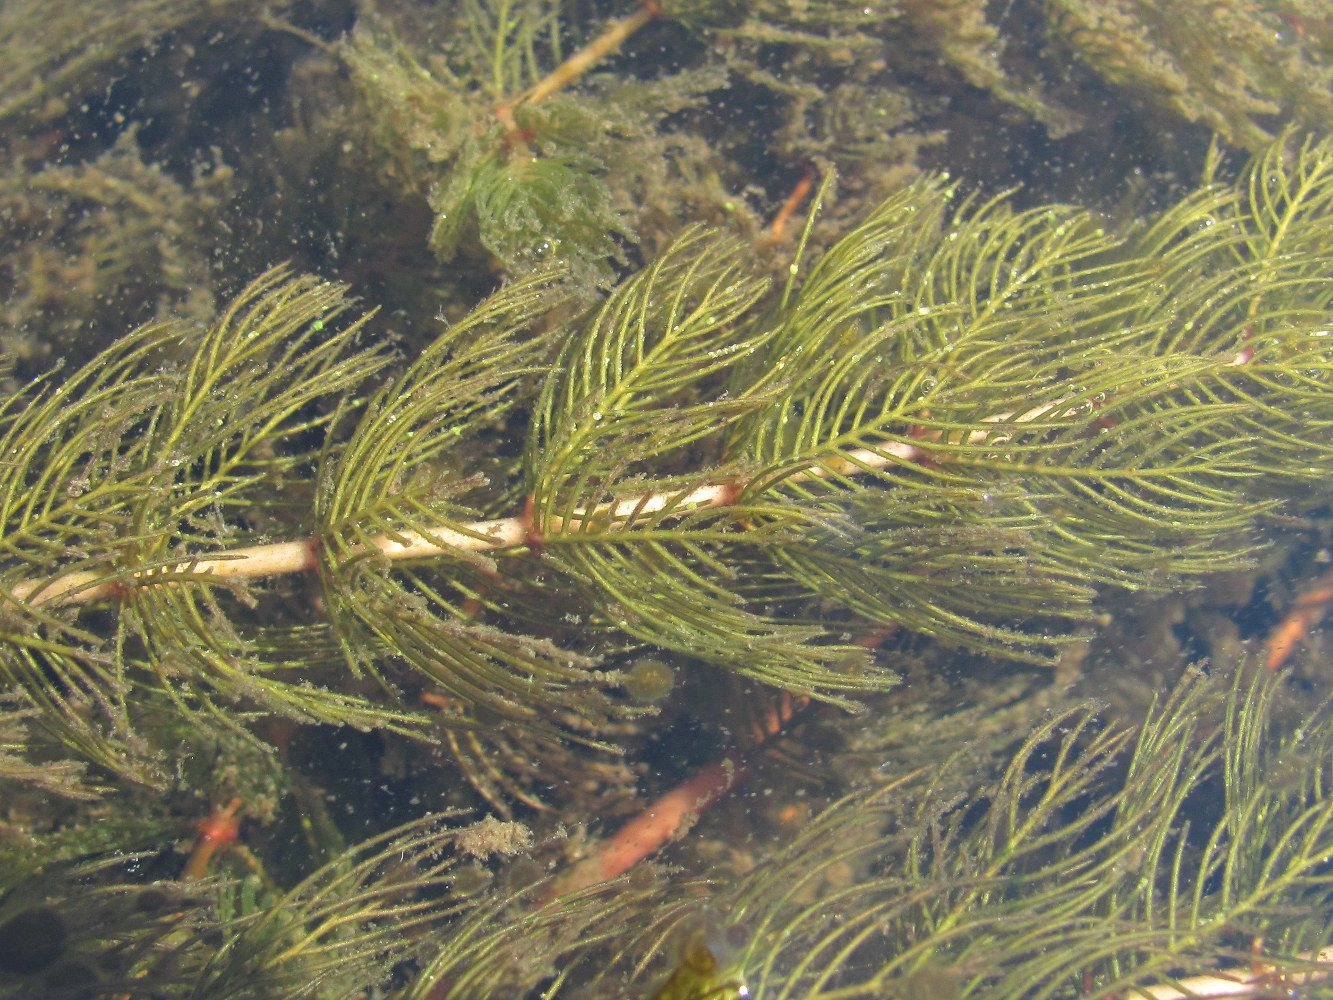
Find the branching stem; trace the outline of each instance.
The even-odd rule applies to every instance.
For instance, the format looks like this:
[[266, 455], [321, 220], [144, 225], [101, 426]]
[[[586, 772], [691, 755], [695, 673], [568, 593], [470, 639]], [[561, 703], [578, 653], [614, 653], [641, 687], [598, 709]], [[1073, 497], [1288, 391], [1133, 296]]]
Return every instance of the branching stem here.
[[645, 0], [637, 11], [615, 22], [591, 42], [572, 55], [526, 92], [496, 109], [495, 114], [511, 137], [520, 135], [521, 131], [514, 119], [514, 109], [521, 104], [532, 106], [538, 105], [579, 78], [598, 62], [617, 51], [633, 34], [661, 15], [656, 0]]
[[[153, 586], [206, 576], [218, 581], [262, 579], [309, 571], [318, 566], [319, 540], [314, 536], [301, 540], [221, 550], [129, 575], [128, 579], [108, 578], [104, 571], [81, 570], [49, 578], [24, 580], [13, 588], [8, 599], [40, 606], [73, 606], [116, 597], [132, 586]], [[526, 546], [534, 528], [528, 515], [466, 523], [457, 530], [442, 528], [426, 533], [408, 530], [374, 537], [361, 551], [372, 549], [392, 561], [436, 559], [454, 552], [481, 552]], [[709, 484], [685, 493], [661, 492], [645, 494], [577, 513], [574, 517], [552, 519], [542, 528], [545, 537], [576, 530], [593, 520], [626, 530], [668, 509], [674, 515], [734, 505], [745, 483], [733, 481]], [[931, 433], [914, 442], [887, 442], [875, 448], [856, 448], [843, 453], [841, 458], [785, 478], [788, 483], [875, 472], [894, 464], [920, 462], [931, 456], [927, 446], [939, 436]], [[1061, 410], [1064, 399], [1017, 414], [997, 414], [984, 423], [1028, 423]], [[1006, 438], [980, 428], [969, 435], [971, 442], [1003, 443]]]
[[635, 33], [659, 16], [659, 6], [652, 0], [645, 0], [637, 11], [615, 22], [594, 40], [567, 59], [515, 102], [537, 105], [578, 78], [599, 61], [615, 52]]
[[[43, 580], [30, 579], [20, 582], [9, 595], [14, 600], [35, 605], [60, 606], [81, 605], [117, 596], [129, 586], [152, 586], [171, 582], [174, 574], [191, 580], [204, 575], [220, 581], [268, 578], [312, 570], [318, 565], [318, 540], [314, 538], [216, 551], [130, 576], [128, 584], [95, 570], [81, 570]], [[467, 523], [460, 530], [436, 529], [428, 534], [415, 531], [376, 536], [368, 546], [392, 561], [437, 558], [457, 551], [480, 552], [525, 546], [533, 526], [527, 517], [520, 516]], [[670, 507], [676, 514], [728, 506], [735, 502], [740, 487], [734, 482], [702, 486], [682, 496], [677, 493], [652, 493], [614, 503], [545, 525], [546, 536], [579, 529], [586, 521], [595, 520], [627, 528]], [[838, 471], [852, 474], [884, 467], [894, 461], [920, 461], [927, 453], [915, 445], [891, 443], [878, 450], [860, 449], [850, 454]], [[811, 469], [800, 475], [800, 479], [823, 478], [830, 473]]]

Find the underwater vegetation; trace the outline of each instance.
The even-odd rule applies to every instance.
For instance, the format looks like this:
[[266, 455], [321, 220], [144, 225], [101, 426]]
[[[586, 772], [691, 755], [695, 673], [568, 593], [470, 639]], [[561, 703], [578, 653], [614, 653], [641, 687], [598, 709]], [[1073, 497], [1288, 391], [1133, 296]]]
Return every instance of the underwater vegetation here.
[[246, 3], [99, 7], [13, 4], [0, 13], [0, 227], [0, 891], [0, 995], [22, 997], [637, 997], [658, 1000], [1322, 995], [1329, 981], [1333, 731], [1324, 641], [1333, 417], [1333, 139], [1327, 133], [1329, 18], [1316, 5], [624, 2]]

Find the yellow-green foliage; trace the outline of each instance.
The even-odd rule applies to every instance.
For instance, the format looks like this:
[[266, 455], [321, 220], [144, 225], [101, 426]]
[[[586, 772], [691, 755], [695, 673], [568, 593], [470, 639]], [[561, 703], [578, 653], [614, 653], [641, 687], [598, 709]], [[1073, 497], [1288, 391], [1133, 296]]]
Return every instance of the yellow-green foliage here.
[[[334, 322], [350, 306], [339, 287], [271, 272], [238, 297], [177, 369], [154, 367], [180, 327], [146, 326], [68, 378], [15, 393], [1, 413], [0, 515], [6, 606], [4, 678], [58, 710], [68, 742], [110, 768], [138, 774], [148, 759], [125, 740], [140, 702], [226, 728], [220, 697], [301, 720], [417, 730], [421, 716], [333, 682], [338, 661], [386, 682], [405, 664], [444, 687], [463, 709], [555, 732], [555, 716], [597, 745], [619, 712], [618, 673], [599, 670], [598, 644], [652, 643], [774, 685], [831, 698], [880, 689], [891, 679], [857, 642], [894, 625], [1002, 655], [1047, 662], [1094, 618], [1099, 586], [1163, 590], [1184, 578], [1244, 565], [1257, 548], [1251, 529], [1297, 483], [1322, 484], [1332, 416], [1327, 225], [1333, 194], [1333, 144], [1290, 140], [1274, 145], [1236, 185], [1210, 181], [1132, 239], [1112, 236], [1084, 211], [1059, 206], [1017, 211], [1001, 199], [978, 205], [941, 179], [923, 180], [887, 202], [824, 255], [773, 291], [735, 239], [692, 231], [585, 318], [562, 322], [568, 299], [559, 269], [502, 287], [363, 403], [351, 395], [390, 360], [383, 350], [354, 347], [362, 322]], [[317, 548], [326, 619], [297, 624], [250, 610], [264, 599], [189, 566], [207, 551], [270, 541], [278, 525]], [[377, 556], [382, 540], [478, 533], [474, 520], [515, 513], [525, 496], [540, 568], [513, 553], [482, 557], [445, 543], [440, 556], [396, 567]], [[129, 586], [110, 632], [26, 596], [71, 587]], [[486, 432], [521, 405], [529, 415], [525, 453]], [[693, 506], [691, 490], [729, 484], [728, 502]], [[145, 573], [175, 565], [180, 586], [145, 586]], [[493, 594], [495, 573], [516, 582]]]
[[[542, 107], [520, 110], [516, 123], [521, 139], [495, 115], [502, 103], [516, 99], [542, 64], [534, 50], [533, 21], [541, 16], [527, 5], [512, 15], [474, 16], [454, 59], [461, 64], [431, 72], [383, 28], [358, 27], [342, 50], [363, 99], [373, 111], [384, 149], [408, 172], [407, 182], [424, 190], [435, 217], [430, 244], [439, 259], [449, 262], [463, 247], [480, 247], [511, 275], [551, 262], [564, 262], [584, 270], [592, 281], [604, 284], [619, 253], [616, 240], [633, 236], [602, 177], [607, 171], [593, 151], [604, 145], [605, 122], [577, 102], [558, 97]], [[490, 65], [477, 66], [488, 55]], [[466, 72], [482, 70], [477, 78]]]
[[[0, 229], [8, 236], [0, 345], [14, 355], [0, 373], [0, 992], [24, 998], [528, 998], [680, 1000], [1128, 996], [1132, 986], [1219, 968], [1249, 976], [1256, 938], [1279, 971], [1293, 970], [1328, 939], [1332, 731], [1316, 654], [1298, 655], [1299, 678], [1246, 672], [1302, 569], [1327, 561], [1333, 421], [1333, 142], [1324, 132], [1329, 17], [1313, 6], [871, 0], [666, 1], [649, 11], [634, 0], [317, 0], [292, 6], [184, 1], [87, 7], [64, 4], [6, 4], [0, 15]], [[679, 780], [717, 771], [752, 782], [676, 827], [662, 863], [551, 900], [621, 821]], [[609, 25], [639, 28], [535, 100], [532, 88]]]

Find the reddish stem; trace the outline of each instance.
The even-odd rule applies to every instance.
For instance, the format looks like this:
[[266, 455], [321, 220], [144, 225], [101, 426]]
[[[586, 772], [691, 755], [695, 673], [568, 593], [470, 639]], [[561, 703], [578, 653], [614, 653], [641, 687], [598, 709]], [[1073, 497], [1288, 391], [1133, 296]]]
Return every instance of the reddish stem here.
[[783, 204], [769, 227], [767, 234], [770, 239], [776, 241], [782, 239], [786, 225], [799, 208], [813, 187], [817, 174], [814, 166], [807, 166], [801, 178]]
[[238, 841], [241, 818], [240, 812], [242, 800], [238, 797], [232, 799], [227, 806], [215, 808], [211, 814], [199, 824], [196, 842], [180, 877], [185, 881], [201, 879], [207, 875], [207, 869], [213, 855], [221, 848], [225, 848]]
[[750, 769], [739, 752], [732, 751], [707, 765], [687, 780], [657, 799], [595, 850], [552, 884], [546, 898], [553, 898], [615, 878], [669, 842], [687, 832], [703, 811], [748, 777]]

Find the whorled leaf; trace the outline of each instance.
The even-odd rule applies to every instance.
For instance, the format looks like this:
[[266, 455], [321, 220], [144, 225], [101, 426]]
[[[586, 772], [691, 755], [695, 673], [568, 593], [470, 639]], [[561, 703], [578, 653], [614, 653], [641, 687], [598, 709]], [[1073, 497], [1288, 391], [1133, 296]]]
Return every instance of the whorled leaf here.
[[[10, 460], [0, 465], [0, 553], [4, 554], [2, 676], [47, 709], [46, 718], [80, 754], [139, 780], [162, 781], [149, 763], [153, 753], [135, 734], [135, 701], [164, 698], [209, 725], [223, 722], [215, 699], [245, 698], [253, 708], [330, 722], [402, 727], [407, 716], [314, 684], [319, 662], [279, 651], [251, 622], [252, 595], [239, 583], [219, 583], [208, 573], [191, 573], [191, 553], [261, 540], [263, 520], [246, 518], [312, 456], [308, 444], [331, 417], [314, 406], [328, 395], [351, 392], [387, 361], [382, 352], [350, 349], [364, 321], [338, 322], [350, 305], [343, 288], [275, 270], [257, 278], [205, 332], [168, 324], [147, 326], [120, 341], [56, 387], [39, 382], [7, 399], [2, 416], [4, 449]], [[85, 591], [117, 598], [120, 607], [115, 630], [100, 632], [59, 604]], [[172, 571], [174, 587], [141, 586], [145, 575]]]
[[[526, 637], [478, 618], [479, 608], [469, 606], [480, 591], [502, 586], [491, 560], [453, 542], [490, 537], [472, 525], [480, 512], [462, 506], [463, 496], [486, 485], [459, 463], [459, 448], [496, 423], [516, 404], [519, 385], [535, 375], [549, 348], [533, 328], [563, 301], [553, 272], [508, 285], [443, 334], [405, 370], [371, 399], [348, 440], [326, 457], [319, 474], [316, 502], [325, 593], [339, 643], [351, 668], [381, 675], [380, 661], [391, 657], [406, 661], [466, 706], [547, 727], [546, 712], [556, 706], [599, 721], [615, 708], [602, 691], [608, 680], [596, 670], [596, 660], [541, 637]], [[407, 543], [410, 537], [438, 545], [443, 553], [394, 569], [380, 554], [383, 546]]]

